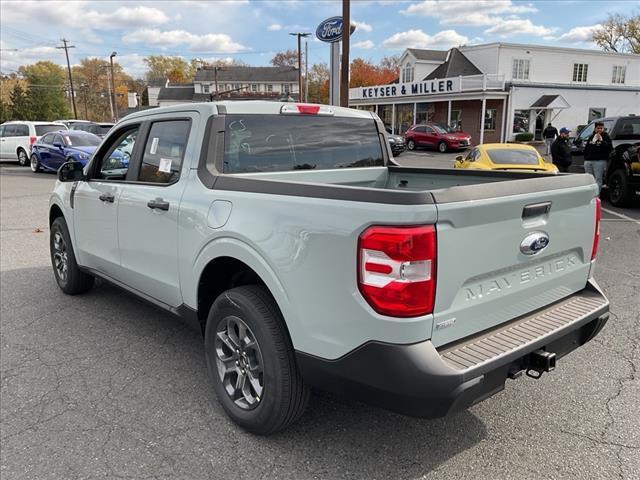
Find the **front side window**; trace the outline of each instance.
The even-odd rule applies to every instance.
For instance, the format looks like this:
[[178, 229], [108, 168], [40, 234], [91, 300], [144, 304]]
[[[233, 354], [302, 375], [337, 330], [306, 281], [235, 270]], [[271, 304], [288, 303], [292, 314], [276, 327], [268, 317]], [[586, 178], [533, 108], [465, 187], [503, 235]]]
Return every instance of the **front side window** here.
[[44, 144], [52, 144], [53, 142], [54, 135], [52, 134], [46, 134], [41, 138], [39, 143]]
[[572, 78], [573, 82], [587, 82], [588, 64], [579, 64], [575, 63], [573, 67], [573, 74]]
[[314, 116], [286, 115], [227, 115], [225, 132], [224, 173], [265, 172], [285, 171], [309, 169], [327, 169], [376, 166], [384, 166], [383, 148], [373, 119]]
[[529, 71], [530, 61], [527, 59], [513, 59], [513, 65], [512, 78], [520, 80], [529, 80]]
[[62, 136], [58, 134], [56, 134], [55, 136], [54, 134], [53, 142], [54, 144], [58, 144], [64, 146], [65, 144], [65, 142]]
[[138, 136], [139, 125], [125, 130], [111, 138], [113, 139], [105, 153], [96, 159], [97, 163], [95, 167], [93, 178], [100, 180], [124, 180], [127, 174], [134, 145]]
[[579, 137], [582, 140], [586, 140], [594, 131], [594, 123], [592, 123], [586, 127], [580, 132]]
[[147, 140], [138, 177], [138, 181], [166, 184], [175, 182], [179, 177], [187, 143], [190, 125], [190, 120], [173, 120], [169, 121], [160, 121], [153, 123]]
[[612, 83], [615, 84], [623, 84], [625, 83], [626, 71], [626, 66], [615, 66], [613, 67], [612, 78]]

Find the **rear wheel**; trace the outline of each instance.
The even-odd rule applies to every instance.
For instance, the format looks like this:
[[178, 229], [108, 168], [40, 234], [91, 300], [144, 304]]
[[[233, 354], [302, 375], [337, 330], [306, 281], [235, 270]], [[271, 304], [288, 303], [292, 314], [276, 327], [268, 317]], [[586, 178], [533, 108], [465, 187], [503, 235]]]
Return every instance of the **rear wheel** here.
[[631, 203], [633, 195], [632, 189], [630, 187], [627, 176], [624, 170], [618, 169], [613, 172], [609, 178], [607, 183], [609, 195], [609, 199], [612, 205], [619, 207], [627, 206]]
[[41, 171], [41, 169], [39, 161], [36, 155], [32, 153], [30, 160], [30, 167], [33, 172], [36, 173]]
[[408, 140], [407, 145], [408, 150], [412, 150], [411, 151], [415, 150], [416, 146], [414, 140]]
[[439, 141], [438, 148], [439, 152], [443, 153], [447, 152], [447, 147], [448, 149], [446, 142], [442, 141], [440, 143]]
[[64, 293], [72, 295], [84, 293], [91, 289], [94, 283], [94, 277], [83, 272], [78, 267], [73, 250], [70, 237], [66, 223], [63, 217], [57, 217], [51, 225], [50, 234], [50, 252], [54, 275], [59, 286]]
[[246, 430], [258, 434], [270, 434], [284, 429], [299, 418], [303, 413], [309, 398], [309, 389], [305, 386], [297, 368], [292, 346], [281, 314], [274, 300], [265, 288], [257, 285], [249, 285], [231, 289], [221, 294], [212, 305], [207, 322], [205, 336], [205, 351], [209, 376], [220, 403], [231, 419]]
[[17, 152], [18, 162], [20, 166], [27, 166], [28, 164], [28, 158], [29, 158], [25, 150], [21, 148], [19, 148]]

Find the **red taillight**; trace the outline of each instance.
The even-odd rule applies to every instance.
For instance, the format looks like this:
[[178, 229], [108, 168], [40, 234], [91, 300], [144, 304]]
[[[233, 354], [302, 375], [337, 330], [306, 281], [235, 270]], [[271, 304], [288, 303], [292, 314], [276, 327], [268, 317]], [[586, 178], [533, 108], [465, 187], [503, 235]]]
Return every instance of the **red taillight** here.
[[29, 140], [29, 144], [30, 148], [37, 140], [37, 137], [35, 136], [30, 136]]
[[381, 314], [396, 317], [415, 317], [432, 313], [434, 304], [436, 279], [436, 230], [433, 225], [406, 227], [382, 226], [370, 227], [360, 235], [358, 245], [358, 281], [360, 292], [375, 311]]
[[593, 245], [591, 257], [591, 260], [595, 260], [599, 243], [600, 231], [601, 209], [601, 203], [600, 198], [596, 197], [595, 208], [595, 228]]

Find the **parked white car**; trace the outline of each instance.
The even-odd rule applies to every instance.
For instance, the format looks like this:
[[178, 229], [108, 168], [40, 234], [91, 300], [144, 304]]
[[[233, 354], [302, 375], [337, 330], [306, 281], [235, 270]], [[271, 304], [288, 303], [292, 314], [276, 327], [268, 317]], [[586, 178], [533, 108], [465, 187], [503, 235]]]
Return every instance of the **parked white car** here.
[[0, 158], [4, 160], [17, 160], [21, 166], [28, 166], [31, 152], [31, 146], [42, 136], [50, 132], [68, 129], [63, 123], [50, 122], [28, 121], [11, 121], [0, 124]]

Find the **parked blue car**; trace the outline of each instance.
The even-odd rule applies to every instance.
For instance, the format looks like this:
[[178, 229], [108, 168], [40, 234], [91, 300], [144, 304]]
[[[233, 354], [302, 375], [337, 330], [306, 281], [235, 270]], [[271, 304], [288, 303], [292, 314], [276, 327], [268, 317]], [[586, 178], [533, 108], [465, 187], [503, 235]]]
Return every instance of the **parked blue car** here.
[[33, 172], [46, 171], [57, 171], [62, 164], [68, 161], [77, 161], [86, 165], [91, 156], [101, 142], [101, 138], [94, 134], [81, 131], [75, 131], [63, 130], [65, 131], [52, 132], [45, 135], [32, 145], [32, 152], [30, 160], [31, 168]]

